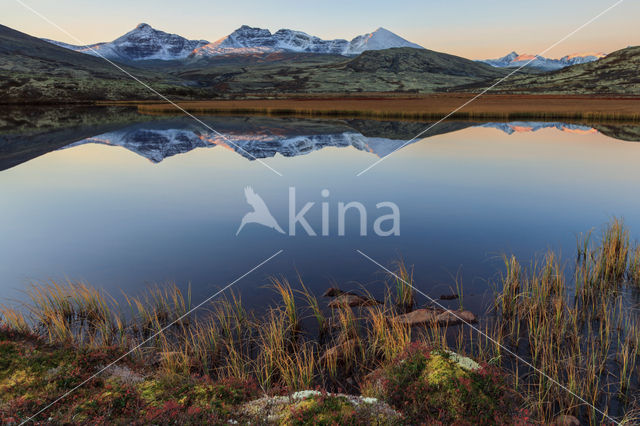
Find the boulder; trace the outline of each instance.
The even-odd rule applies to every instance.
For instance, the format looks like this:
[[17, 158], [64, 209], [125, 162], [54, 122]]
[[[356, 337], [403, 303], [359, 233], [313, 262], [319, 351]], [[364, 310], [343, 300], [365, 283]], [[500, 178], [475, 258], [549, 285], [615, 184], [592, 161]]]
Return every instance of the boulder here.
[[438, 324], [445, 325], [455, 325], [465, 323], [473, 323], [477, 322], [477, 317], [471, 312], [467, 310], [457, 310], [455, 311], [447, 310], [437, 315]]
[[435, 324], [440, 325], [454, 325], [461, 324], [465, 322], [470, 323], [478, 322], [476, 316], [471, 312], [467, 310], [460, 310], [454, 311], [429, 308], [424, 308], [422, 309], [418, 309], [408, 313], [396, 316], [395, 320], [399, 322], [410, 326], [425, 325], [431, 325]]

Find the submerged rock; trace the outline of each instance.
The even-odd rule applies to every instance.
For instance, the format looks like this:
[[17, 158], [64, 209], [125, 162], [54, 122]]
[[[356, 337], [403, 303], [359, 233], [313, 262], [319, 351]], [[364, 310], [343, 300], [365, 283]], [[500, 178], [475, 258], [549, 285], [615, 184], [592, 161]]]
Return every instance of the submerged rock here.
[[341, 289], [336, 287], [332, 287], [328, 289], [327, 289], [323, 295], [323, 297], [336, 297], [347, 294], [351, 295], [355, 295], [355, 293], [350, 292], [341, 290]]
[[362, 296], [353, 294], [342, 294], [329, 302], [328, 306], [333, 309], [346, 307], [367, 306], [371, 306], [381, 304], [381, 302], [369, 297]]
[[459, 298], [459, 295], [457, 294], [450, 294], [446, 295], [441, 295], [439, 298], [442, 300], [454, 300]]
[[324, 363], [329, 361], [334, 360], [338, 363], [342, 362], [349, 357], [349, 354], [354, 354], [356, 347], [358, 343], [356, 338], [351, 338], [346, 340], [345, 340], [338, 343], [332, 347], [327, 349], [324, 354], [320, 358], [319, 362]]
[[558, 426], [580, 426], [581, 424], [579, 420], [575, 417], [570, 415], [561, 415], [555, 418], [553, 425]]
[[425, 325], [456, 325], [464, 323], [473, 323], [477, 322], [477, 317], [471, 312], [467, 310], [457, 310], [457, 311], [428, 308], [424, 308], [422, 309], [418, 309], [408, 313], [399, 315], [395, 317], [395, 320], [399, 322], [410, 326]]

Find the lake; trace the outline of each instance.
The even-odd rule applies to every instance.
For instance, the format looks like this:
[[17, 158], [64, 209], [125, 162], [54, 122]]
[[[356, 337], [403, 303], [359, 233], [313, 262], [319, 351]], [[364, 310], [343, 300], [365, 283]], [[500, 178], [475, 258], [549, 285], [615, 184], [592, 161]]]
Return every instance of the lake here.
[[[150, 284], [172, 282], [185, 289], [190, 284], [194, 303], [204, 299], [282, 249], [282, 253], [233, 285], [246, 304], [259, 310], [277, 297], [267, 286], [269, 276], [282, 275], [295, 282], [299, 273], [308, 288], [320, 294], [334, 282], [345, 290], [363, 288], [380, 296], [386, 275], [357, 249], [389, 268], [398, 258], [413, 266], [416, 287], [434, 297], [451, 292], [457, 274], [463, 281], [465, 306], [479, 312], [488, 305], [503, 253], [514, 253], [526, 262], [550, 248], [557, 249], [568, 263], [574, 260], [577, 234], [605, 225], [613, 216], [623, 217], [635, 240], [640, 236], [640, 199], [637, 195], [640, 170], [639, 126], [602, 124], [531, 122], [444, 122], [434, 127], [421, 139], [400, 147], [432, 123], [256, 117], [199, 117], [228, 140], [189, 118], [142, 116], [131, 110], [112, 108], [99, 112], [38, 111], [36, 120], [24, 112], [20, 119], [0, 121], [0, 291], [4, 298], [23, 299], [23, 289], [30, 283], [51, 280], [81, 280], [100, 287], [117, 297], [123, 291], [134, 294]], [[252, 210], [245, 198], [245, 187], [251, 187], [262, 199], [285, 233], [250, 222], [236, 235], [243, 216]], [[393, 202], [399, 209], [399, 235], [379, 236], [374, 231], [374, 220], [390, 211], [375, 204]], [[290, 191], [295, 191], [297, 213], [307, 202], [314, 203], [303, 216], [317, 235], [310, 236], [299, 223], [294, 237], [289, 227]], [[361, 235], [359, 211], [352, 209], [345, 214], [344, 235], [339, 232], [339, 203], [359, 202], [367, 214], [366, 235]], [[383, 157], [379, 164], [360, 175], [356, 175]], [[323, 215], [328, 226], [322, 236]]]

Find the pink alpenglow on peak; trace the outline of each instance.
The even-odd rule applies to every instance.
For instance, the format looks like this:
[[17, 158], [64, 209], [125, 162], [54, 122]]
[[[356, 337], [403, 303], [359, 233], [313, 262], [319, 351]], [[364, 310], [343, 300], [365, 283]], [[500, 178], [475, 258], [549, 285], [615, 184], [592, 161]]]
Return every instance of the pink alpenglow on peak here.
[[536, 55], [526, 54], [519, 54], [514, 51], [503, 57], [496, 59], [479, 60], [492, 66], [502, 68], [528, 66], [526, 67], [538, 68], [547, 71], [557, 70], [565, 67], [595, 61], [606, 56], [603, 52], [593, 53], [576, 53], [565, 56], [559, 59], [548, 58]]

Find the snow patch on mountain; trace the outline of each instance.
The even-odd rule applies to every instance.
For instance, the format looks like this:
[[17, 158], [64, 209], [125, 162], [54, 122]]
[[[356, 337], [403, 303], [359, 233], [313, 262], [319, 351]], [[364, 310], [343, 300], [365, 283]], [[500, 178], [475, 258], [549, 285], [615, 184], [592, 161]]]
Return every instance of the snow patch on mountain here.
[[115, 60], [127, 61], [148, 60], [176, 60], [186, 58], [196, 49], [209, 43], [205, 40], [189, 40], [176, 34], [172, 34], [157, 30], [142, 22], [135, 28], [124, 35], [110, 42], [105, 42], [82, 46], [72, 45], [47, 39], [43, 40], [71, 50]]

